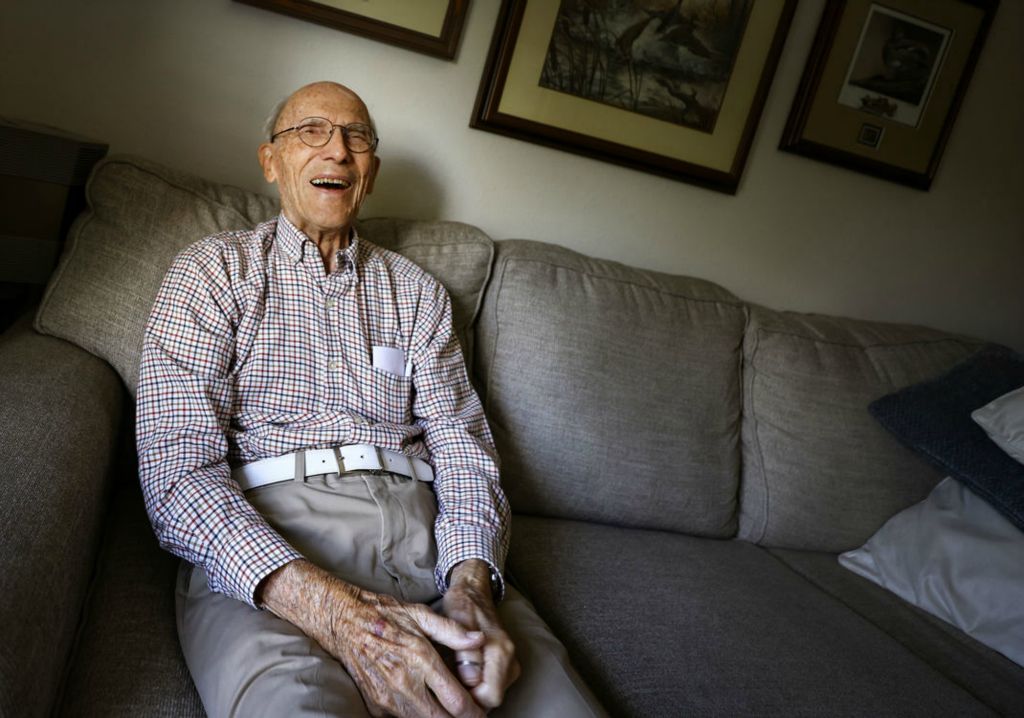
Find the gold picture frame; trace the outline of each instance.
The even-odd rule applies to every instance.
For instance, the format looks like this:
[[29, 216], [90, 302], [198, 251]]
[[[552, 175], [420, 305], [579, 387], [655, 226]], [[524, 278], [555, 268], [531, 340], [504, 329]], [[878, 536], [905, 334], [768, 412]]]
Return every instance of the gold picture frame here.
[[[687, 84], [663, 73], [649, 72], [648, 97], [657, 93], [663, 104], [651, 103], [650, 113], [642, 112], [635, 98], [632, 107], [616, 100], [565, 91], [548, 76], [557, 57], [559, 37], [573, 38], [574, 29], [566, 26], [579, 18], [566, 10], [579, 3], [538, 0], [504, 0], [471, 121], [472, 127], [564, 150], [729, 193], [735, 194], [795, 8], [795, 0], [735, 0], [735, 4], [704, 0], [657, 13], [637, 7], [638, 21], [622, 30], [622, 22], [604, 42], [609, 58], [604, 64], [605, 78], [621, 85], [627, 81], [620, 79], [628, 69], [630, 83], [645, 70], [638, 58], [623, 59], [646, 34], [661, 32], [650, 44], [670, 36], [682, 44], [678, 54], [690, 62], [721, 55], [693, 29], [693, 13], [744, 8], [743, 24], [730, 47], [728, 74], [721, 83], [713, 120], [704, 123], [698, 83]], [[679, 121], [667, 115], [670, 100], [667, 93], [678, 99]]]
[[470, 0], [234, 0], [239, 2], [295, 17], [429, 55], [450, 60], [455, 57]]
[[1000, 0], [828, 0], [779, 148], [923, 190], [929, 190]]

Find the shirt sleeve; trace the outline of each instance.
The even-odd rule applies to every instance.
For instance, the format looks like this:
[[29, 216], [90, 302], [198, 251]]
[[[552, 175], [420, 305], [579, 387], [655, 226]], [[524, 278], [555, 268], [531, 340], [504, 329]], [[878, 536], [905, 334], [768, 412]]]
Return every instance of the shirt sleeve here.
[[431, 296], [422, 298], [414, 352], [413, 393], [413, 413], [416, 423], [423, 429], [424, 443], [430, 453], [435, 475], [434, 487], [438, 503], [438, 514], [435, 526], [438, 555], [435, 577], [440, 592], [447, 591], [449, 573], [461, 561], [473, 558], [483, 559], [500, 576], [508, 549], [510, 508], [500, 485], [497, 455], [480, 400], [469, 381], [459, 343], [452, 326], [451, 303], [446, 291], [438, 284], [431, 289]]
[[273, 529], [244, 497], [227, 464], [228, 444], [226, 434], [231, 419], [234, 390], [231, 374], [234, 352], [233, 316], [238, 315], [227, 270], [220, 253], [201, 243], [179, 255], [163, 281], [145, 331], [140, 368], [136, 423], [140, 479], [147, 510], [161, 547], [206, 570], [211, 589], [253, 605], [257, 585], [272, 571], [301, 556]]

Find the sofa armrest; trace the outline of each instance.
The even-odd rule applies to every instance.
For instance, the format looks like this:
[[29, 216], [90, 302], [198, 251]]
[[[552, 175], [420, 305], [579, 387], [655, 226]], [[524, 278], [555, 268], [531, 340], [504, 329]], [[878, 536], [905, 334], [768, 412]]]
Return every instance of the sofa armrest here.
[[112, 457], [120, 425], [124, 392], [118, 376], [105, 362], [67, 342], [35, 333], [24, 320], [0, 337], [0, 579], [0, 621], [4, 631], [0, 646], [0, 715], [49, 716], [74, 639], [93, 568]]

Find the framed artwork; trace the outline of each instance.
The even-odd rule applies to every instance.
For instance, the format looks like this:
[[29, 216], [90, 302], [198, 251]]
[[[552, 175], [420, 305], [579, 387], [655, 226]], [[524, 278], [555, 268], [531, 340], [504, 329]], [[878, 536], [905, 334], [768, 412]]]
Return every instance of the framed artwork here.
[[274, 11], [430, 55], [447, 59], [454, 58], [470, 0], [234, 0], [242, 3]]
[[998, 4], [998, 0], [828, 0], [779, 148], [925, 190], [930, 187]]
[[795, 0], [616, 0], [504, 0], [470, 125], [477, 128], [618, 164], [735, 194], [795, 7]]

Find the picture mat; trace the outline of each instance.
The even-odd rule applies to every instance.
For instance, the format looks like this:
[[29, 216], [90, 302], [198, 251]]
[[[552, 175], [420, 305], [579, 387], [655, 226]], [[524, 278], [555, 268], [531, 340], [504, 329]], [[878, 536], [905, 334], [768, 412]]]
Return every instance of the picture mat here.
[[315, 4], [341, 10], [435, 37], [441, 36], [445, 19], [451, 0], [314, 0]]
[[[863, 27], [863, 31], [854, 54], [851, 59], [845, 81], [840, 89], [838, 102], [861, 112], [860, 100], [865, 94], [885, 97], [897, 108], [893, 116], [883, 115], [878, 116], [913, 127], [917, 126], [921, 117], [929, 103], [936, 76], [940, 74], [944, 64], [949, 41], [954, 33], [950, 30], [919, 19], [908, 16], [878, 4], [873, 3]], [[855, 64], [870, 43], [868, 36], [871, 24], [878, 21], [879, 15], [922, 28], [942, 38], [936, 56], [933, 60], [921, 100], [916, 104], [906, 101], [878, 89], [870, 89], [854, 83]]]
[[[956, 0], [886, 0], [887, 7], [953, 30], [941, 71], [935, 81], [925, 113], [917, 128], [899, 124], [882, 116], [853, 109], [838, 103], [838, 92], [844, 81], [872, 1], [868, 0], [851, 0], [845, 10], [810, 110], [803, 134], [804, 139], [869, 159], [881, 161], [917, 173], [926, 173], [952, 103], [958, 84], [984, 17], [984, 10]], [[882, 125], [887, 131], [878, 149], [873, 149], [857, 142], [861, 126], [865, 122]]]
[[557, 2], [539, 2], [535, 0], [527, 3], [498, 111], [505, 114], [679, 160], [726, 172], [731, 170], [784, 6], [783, 0], [761, 0], [753, 5], [715, 129], [711, 134], [541, 87], [539, 81], [559, 6]]

